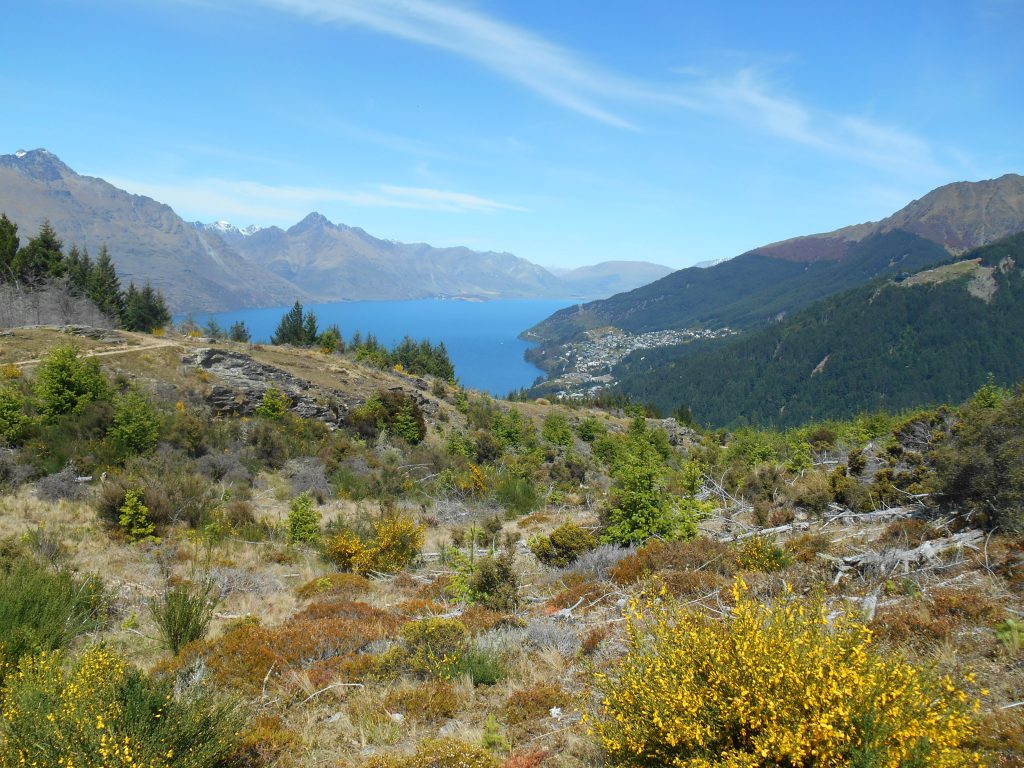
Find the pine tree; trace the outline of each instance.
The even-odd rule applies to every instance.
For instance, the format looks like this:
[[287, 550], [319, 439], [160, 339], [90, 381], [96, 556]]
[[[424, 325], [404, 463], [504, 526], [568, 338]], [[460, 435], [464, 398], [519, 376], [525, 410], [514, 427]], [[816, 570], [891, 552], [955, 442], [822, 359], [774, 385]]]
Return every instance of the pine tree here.
[[305, 314], [303, 321], [302, 345], [307, 346], [311, 346], [316, 344], [319, 337], [318, 322], [315, 314], [311, 311]]
[[77, 295], [87, 294], [88, 290], [90, 275], [93, 265], [87, 249], [80, 252], [77, 245], [72, 244], [67, 257], [67, 271], [68, 283], [71, 291]]
[[15, 280], [15, 273], [13, 269], [14, 261], [18, 251], [20, 241], [17, 232], [17, 225], [4, 214], [0, 214], [0, 282], [7, 282]]
[[124, 329], [132, 331], [140, 329], [144, 320], [141, 299], [141, 294], [135, 286], [134, 282], [130, 282], [129, 286], [123, 297], [123, 308], [120, 314], [121, 324]]
[[106, 245], [102, 245], [97, 261], [89, 269], [86, 292], [89, 297], [103, 313], [113, 318], [122, 318], [126, 310], [125, 297], [122, 293], [120, 283]]
[[148, 280], [142, 292], [143, 299], [146, 309], [146, 316], [147, 324], [146, 333], [159, 328], [163, 328], [170, 323], [171, 315], [163, 295], [160, 291], [153, 288]]
[[292, 308], [283, 316], [275, 332], [271, 338], [271, 343], [277, 345], [286, 344], [303, 345], [305, 337], [304, 315], [301, 303], [297, 300]]
[[62, 250], [63, 244], [47, 219], [40, 227], [39, 234], [18, 251], [13, 261], [13, 269], [20, 281], [30, 284], [37, 284], [50, 277], [60, 277], [64, 275], [67, 265]]
[[164, 327], [170, 320], [170, 315], [163, 297], [148, 281], [141, 291], [131, 283], [124, 299], [124, 311], [122, 315], [122, 325], [127, 330], [148, 333], [155, 329]]
[[246, 343], [251, 340], [251, 335], [244, 321], [243, 320], [239, 320], [232, 325], [229, 331], [229, 337], [231, 341]]

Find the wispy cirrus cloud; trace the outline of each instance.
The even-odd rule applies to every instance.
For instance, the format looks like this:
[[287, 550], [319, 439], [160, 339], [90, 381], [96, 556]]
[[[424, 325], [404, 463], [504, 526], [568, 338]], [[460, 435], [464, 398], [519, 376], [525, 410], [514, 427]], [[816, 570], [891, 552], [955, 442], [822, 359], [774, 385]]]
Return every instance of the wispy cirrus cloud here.
[[228, 218], [240, 223], [256, 222], [289, 225], [314, 209], [329, 208], [339, 203], [359, 207], [408, 209], [459, 214], [468, 213], [492, 213], [504, 211], [526, 211], [522, 207], [467, 193], [429, 188], [379, 184], [353, 190], [266, 184], [258, 182], [217, 179], [201, 179], [162, 183], [153, 183], [124, 178], [107, 178], [117, 187], [167, 203], [187, 217], [198, 217], [204, 220]]
[[836, 113], [782, 94], [755, 68], [746, 68], [718, 77], [697, 66], [676, 71], [688, 77], [682, 81], [653, 83], [621, 75], [535, 33], [466, 6], [430, 0], [256, 0], [265, 7], [341, 28], [357, 26], [426, 46], [438, 48], [478, 64], [564, 108], [617, 128], [636, 129], [640, 121], [625, 114], [660, 105], [743, 124], [753, 130], [826, 153], [843, 156], [859, 163], [921, 171], [937, 171], [941, 163], [927, 140], [910, 132], [863, 115]]
[[340, 27], [359, 26], [384, 34], [440, 49], [475, 62], [567, 109], [607, 124], [622, 128], [633, 128], [632, 123], [605, 103], [611, 100], [633, 98], [638, 84], [598, 67], [578, 54], [527, 30], [464, 7], [427, 0], [257, 0], [261, 5]]
[[847, 157], [857, 162], [915, 172], [936, 172], [941, 164], [929, 142], [912, 132], [862, 116], [842, 114], [813, 106], [777, 92], [763, 74], [752, 66], [723, 77], [702, 76], [681, 84], [674, 94], [663, 96], [667, 100], [684, 108], [749, 125], [758, 130], [829, 154]]

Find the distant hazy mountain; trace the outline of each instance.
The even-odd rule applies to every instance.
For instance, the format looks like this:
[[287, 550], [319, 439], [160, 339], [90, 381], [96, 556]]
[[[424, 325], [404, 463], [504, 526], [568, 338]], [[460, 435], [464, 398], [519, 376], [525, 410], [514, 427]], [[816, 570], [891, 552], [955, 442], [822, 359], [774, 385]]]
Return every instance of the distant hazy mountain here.
[[240, 230], [223, 223], [200, 226], [208, 235], [214, 233], [254, 263], [293, 283], [309, 295], [321, 300], [409, 299], [431, 297], [491, 298], [552, 297], [565, 295], [566, 289], [557, 278], [545, 269], [508, 253], [478, 252], [463, 247], [437, 248], [421, 243], [409, 244], [376, 238], [359, 228], [333, 223], [320, 214], [312, 213], [286, 231], [276, 227]]
[[613, 326], [636, 332], [697, 326], [747, 328], [783, 317], [817, 300], [881, 276], [918, 270], [956, 253], [1024, 230], [1024, 176], [1009, 174], [993, 181], [963, 182], [942, 186], [882, 221], [847, 227], [830, 233], [797, 238], [765, 246], [707, 268], [690, 267], [671, 274], [647, 286], [602, 300], [564, 309], [529, 330], [526, 335], [547, 345], [562, 343], [593, 327]]
[[572, 269], [555, 269], [551, 270], [568, 290], [568, 296], [575, 298], [591, 299], [606, 297], [643, 286], [670, 274], [673, 270], [668, 267], [648, 262], [616, 260]]
[[197, 311], [284, 304], [305, 297], [301, 290], [245, 259], [217, 238], [207, 238], [177, 216], [169, 206], [119, 189], [101, 179], [79, 175], [45, 149], [0, 156], [0, 210], [18, 225], [22, 244], [35, 235], [44, 219], [48, 219], [66, 245], [86, 246], [94, 257], [105, 243], [123, 281], [149, 282], [163, 292], [174, 311]]
[[102, 179], [79, 175], [46, 149], [0, 156], [0, 210], [18, 224], [23, 243], [36, 234], [42, 222], [48, 219], [66, 245], [85, 246], [94, 256], [105, 243], [124, 282], [150, 282], [164, 293], [174, 312], [207, 311], [289, 304], [295, 300], [351, 300], [444, 297], [477, 299], [544, 297], [599, 298], [640, 286], [671, 272], [667, 267], [641, 262], [616, 261], [576, 269], [559, 276], [509, 253], [479, 252], [462, 247], [438, 248], [422, 243], [409, 244], [376, 238], [361, 229], [333, 223], [315, 212], [287, 230], [252, 226], [241, 229], [223, 220], [210, 224], [186, 224], [168, 205], [118, 189]]

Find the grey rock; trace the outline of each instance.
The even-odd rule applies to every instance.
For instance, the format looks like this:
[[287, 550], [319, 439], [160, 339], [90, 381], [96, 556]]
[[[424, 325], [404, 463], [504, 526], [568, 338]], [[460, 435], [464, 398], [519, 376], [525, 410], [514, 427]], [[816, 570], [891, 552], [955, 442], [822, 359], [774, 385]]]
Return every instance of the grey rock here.
[[340, 424], [349, 410], [358, 404], [358, 400], [341, 391], [320, 388], [277, 367], [261, 363], [242, 353], [218, 348], [200, 348], [182, 357], [182, 363], [188, 367], [202, 369], [214, 375], [220, 381], [211, 387], [205, 401], [215, 414], [253, 415], [268, 389], [274, 387], [284, 393], [292, 402], [290, 411], [299, 417], [320, 421], [335, 429]]

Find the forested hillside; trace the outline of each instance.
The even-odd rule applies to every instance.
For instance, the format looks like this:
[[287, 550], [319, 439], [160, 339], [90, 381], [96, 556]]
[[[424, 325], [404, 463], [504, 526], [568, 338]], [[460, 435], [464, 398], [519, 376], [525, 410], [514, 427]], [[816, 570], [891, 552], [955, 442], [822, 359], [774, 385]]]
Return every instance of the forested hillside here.
[[528, 331], [525, 336], [547, 344], [567, 341], [588, 328], [613, 326], [635, 333], [657, 330], [697, 327], [713, 328], [748, 328], [802, 308], [814, 301], [881, 276], [914, 271], [948, 258], [949, 254], [939, 245], [907, 232], [897, 231], [873, 236], [851, 246], [848, 255], [841, 261], [823, 260], [808, 263], [772, 257], [755, 252], [748, 253], [709, 268], [690, 268], [678, 271], [644, 287], [603, 300], [561, 310]]
[[543, 346], [535, 359], [542, 362], [553, 357], [551, 348], [577, 338], [588, 329], [610, 326], [634, 333], [681, 328], [750, 328], [798, 310], [812, 302], [878, 277], [914, 271], [969, 249], [1024, 230], [1024, 176], [1008, 173], [996, 179], [974, 182], [958, 182], [939, 187], [882, 220], [853, 225], [827, 233], [803, 236], [756, 248], [733, 259], [709, 267], [682, 269], [652, 284], [605, 299], [562, 310], [523, 333]]
[[750, 423], [783, 425], [877, 409], [892, 411], [963, 398], [983, 383], [989, 373], [1005, 383], [1024, 377], [1024, 234], [971, 252], [958, 262], [902, 280], [874, 283], [834, 296], [764, 330], [733, 339], [643, 351], [627, 357], [615, 371], [622, 391], [637, 399], [649, 401], [668, 412], [685, 403], [699, 422], [717, 425]]

